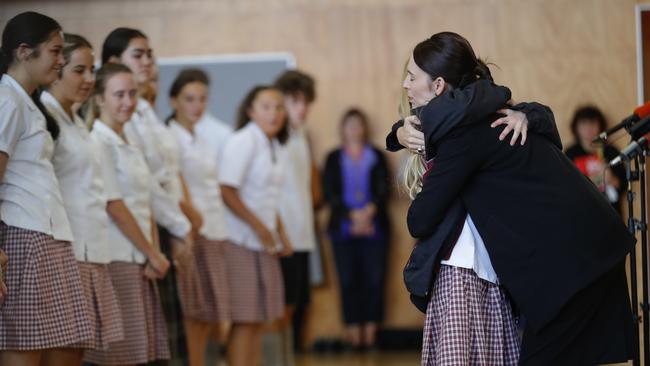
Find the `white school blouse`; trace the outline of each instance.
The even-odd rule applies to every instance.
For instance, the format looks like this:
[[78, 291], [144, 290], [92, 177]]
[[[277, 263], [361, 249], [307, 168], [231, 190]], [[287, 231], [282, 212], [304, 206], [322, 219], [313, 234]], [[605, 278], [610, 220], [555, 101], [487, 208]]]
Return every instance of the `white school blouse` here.
[[0, 219], [7, 225], [43, 233], [61, 241], [73, 241], [73, 236], [65, 210], [58, 183], [51, 160], [54, 152], [54, 142], [46, 127], [46, 120], [31, 98], [18, 82], [5, 73], [0, 80], [0, 151], [5, 152], [9, 157], [4, 176], [0, 185]]
[[168, 127], [180, 146], [180, 160], [182, 173], [190, 194], [193, 205], [203, 217], [203, 225], [198, 232], [209, 240], [226, 240], [228, 232], [224, 215], [225, 206], [222, 200], [218, 177], [217, 160], [206, 137], [197, 133], [192, 133], [173, 119]]
[[73, 246], [75, 257], [78, 261], [101, 263], [110, 263], [108, 240], [108, 232], [109, 218], [105, 208], [108, 200], [119, 198], [119, 192], [110, 192], [105, 190], [102, 175], [102, 165], [104, 161], [101, 148], [91, 141], [89, 132], [80, 117], [75, 114], [72, 119], [63, 109], [55, 97], [44, 91], [41, 96], [41, 101], [58, 123], [60, 129], [60, 133], [55, 143], [53, 162], [55, 173], [60, 184], [61, 192], [64, 204], [74, 237]]
[[208, 112], [205, 112], [201, 118], [196, 124], [194, 128], [195, 134], [200, 135], [207, 139], [212, 150], [212, 153], [216, 158], [218, 162], [220, 161], [222, 152], [227, 141], [233, 135], [233, 130], [231, 127]]
[[140, 97], [132, 119], [124, 125], [124, 133], [131, 145], [140, 149], [144, 156], [150, 172], [158, 183], [158, 187], [152, 187], [152, 206], [157, 221], [175, 236], [184, 237], [188, 234], [192, 226], [179, 207], [179, 201], [182, 196], [182, 188], [179, 178], [180, 169], [178, 159], [180, 153], [174, 138], [159, 120], [150, 104]]
[[316, 246], [316, 237], [314, 223], [314, 212], [312, 198], [312, 175], [311, 154], [304, 128], [291, 129], [286, 146], [288, 163], [285, 173], [285, 182], [283, 188], [280, 209], [280, 215], [288, 237], [295, 251], [306, 252], [314, 250]]
[[[274, 235], [277, 233], [277, 218], [280, 201], [286, 162], [286, 151], [276, 138], [270, 140], [258, 126], [255, 122], [251, 121], [246, 126], [235, 132], [225, 145], [219, 169], [219, 181], [224, 185], [237, 188], [240, 197], [243, 202]], [[260, 251], [264, 248], [252, 228], [244, 221], [227, 209], [225, 214], [228, 227], [228, 239], [232, 242], [252, 250]]]
[[442, 264], [469, 269], [472, 269], [478, 277], [495, 284], [499, 284], [498, 278], [493, 268], [486, 248], [484, 242], [472, 220], [470, 215], [468, 214], [459, 238], [456, 243], [448, 260], [441, 261]]
[[[103, 178], [108, 191], [119, 192], [119, 195], [133, 215], [144, 235], [151, 244], [151, 187], [156, 185], [150, 174], [143, 155], [139, 149], [127, 143], [115, 131], [99, 120], [95, 120], [90, 134], [94, 143], [104, 150], [105, 160], [102, 165]], [[109, 224], [108, 235], [110, 246], [110, 261], [119, 261], [139, 263], [144, 263], [146, 258], [121, 231], [117, 225], [111, 220]]]

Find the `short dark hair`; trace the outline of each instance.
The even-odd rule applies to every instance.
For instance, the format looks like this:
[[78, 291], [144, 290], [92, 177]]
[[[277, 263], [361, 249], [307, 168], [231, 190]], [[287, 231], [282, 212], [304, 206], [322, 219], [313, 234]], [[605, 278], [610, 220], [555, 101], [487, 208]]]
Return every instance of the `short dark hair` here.
[[299, 94], [303, 94], [309, 104], [314, 101], [316, 97], [315, 86], [315, 81], [311, 76], [303, 72], [296, 70], [289, 70], [280, 75], [276, 80], [274, 84], [276, 88], [280, 90], [285, 95], [295, 96]]
[[573, 134], [575, 141], [578, 141], [577, 130], [578, 125], [581, 121], [590, 120], [596, 121], [599, 127], [599, 133], [605, 131], [607, 127], [607, 122], [605, 117], [602, 111], [597, 107], [593, 105], [587, 105], [580, 107], [575, 111], [570, 125], [572, 134]]
[[142, 31], [131, 28], [120, 27], [112, 31], [106, 38], [102, 47], [102, 64], [109, 62], [110, 58], [114, 56], [119, 58], [128, 47], [129, 44], [132, 39], [141, 38], [147, 39], [146, 35]]

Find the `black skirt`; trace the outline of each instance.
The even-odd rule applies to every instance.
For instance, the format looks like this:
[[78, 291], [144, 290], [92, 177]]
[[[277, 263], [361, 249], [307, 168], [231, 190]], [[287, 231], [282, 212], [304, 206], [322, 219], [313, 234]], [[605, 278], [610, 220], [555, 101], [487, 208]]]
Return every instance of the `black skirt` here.
[[624, 262], [621, 263], [601, 277], [591, 285], [577, 294], [560, 312], [553, 321], [536, 333], [528, 326], [524, 331], [520, 359], [520, 365], [533, 366], [540, 365], [592, 365], [625, 362], [633, 357], [634, 345], [633, 335], [636, 330], [631, 310]]

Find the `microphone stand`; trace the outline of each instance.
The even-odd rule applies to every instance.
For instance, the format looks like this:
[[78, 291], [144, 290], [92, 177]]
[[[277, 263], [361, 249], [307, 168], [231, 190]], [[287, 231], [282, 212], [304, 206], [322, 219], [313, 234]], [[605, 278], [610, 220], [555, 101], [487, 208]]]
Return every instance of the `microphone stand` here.
[[[630, 268], [631, 296], [633, 320], [635, 325], [635, 330], [633, 338], [634, 343], [633, 364], [635, 366], [639, 366], [639, 334], [638, 330], [640, 319], [637, 308], [638, 298], [637, 287], [636, 254], [636, 248], [630, 252]], [[628, 206], [628, 229], [631, 235], [635, 235], [636, 227], [634, 216], [634, 202], [635, 194], [632, 189], [632, 183], [638, 176], [632, 169], [632, 164], [628, 161], [625, 162], [626, 171], [626, 175], [628, 182], [627, 200]]]
[[[640, 366], [640, 358], [639, 325], [642, 325], [643, 339], [643, 348], [644, 364], [648, 364], [650, 360], [650, 318], [649, 291], [648, 283], [649, 279], [648, 256], [647, 213], [647, 180], [646, 169], [647, 143], [638, 147], [636, 155], [633, 162], [626, 158], [625, 162], [628, 185], [627, 199], [628, 207], [628, 219], [627, 224], [629, 232], [634, 236], [638, 230], [641, 235], [641, 254], [642, 280], [641, 303], [638, 302], [638, 286], [636, 249], [630, 252], [631, 294], [633, 317], [636, 328], [634, 335], [635, 351], [632, 365]], [[632, 188], [632, 181], [639, 181], [640, 201], [640, 221], [634, 218], [634, 206], [635, 194]], [[639, 317], [639, 307], [642, 315]]]

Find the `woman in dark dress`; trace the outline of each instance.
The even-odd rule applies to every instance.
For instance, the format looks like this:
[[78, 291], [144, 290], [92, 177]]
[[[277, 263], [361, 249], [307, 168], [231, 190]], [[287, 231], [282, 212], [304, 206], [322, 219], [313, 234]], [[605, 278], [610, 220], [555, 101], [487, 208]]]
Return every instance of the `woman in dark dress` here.
[[387, 165], [383, 153], [368, 142], [368, 124], [366, 115], [360, 109], [350, 109], [344, 114], [341, 124], [342, 146], [331, 152], [327, 157], [323, 184], [326, 200], [331, 209], [331, 214], [328, 232], [332, 241], [336, 264], [341, 290], [344, 320], [346, 327], [348, 340], [353, 347], [370, 347], [374, 346], [377, 327], [383, 318], [384, 284], [389, 227], [386, 211], [386, 206], [389, 190]]

